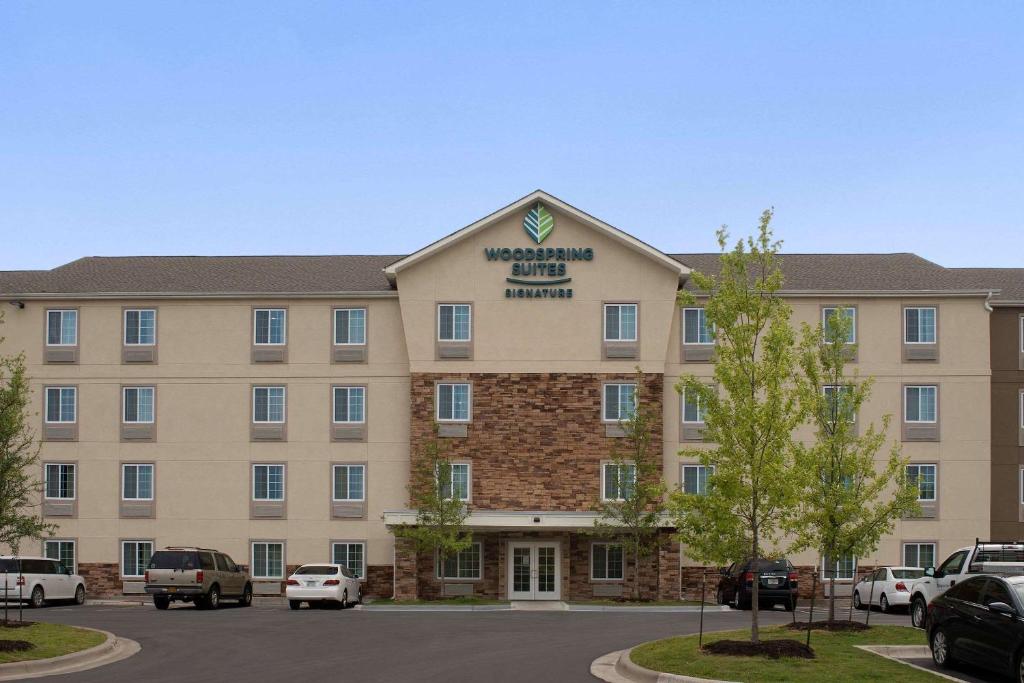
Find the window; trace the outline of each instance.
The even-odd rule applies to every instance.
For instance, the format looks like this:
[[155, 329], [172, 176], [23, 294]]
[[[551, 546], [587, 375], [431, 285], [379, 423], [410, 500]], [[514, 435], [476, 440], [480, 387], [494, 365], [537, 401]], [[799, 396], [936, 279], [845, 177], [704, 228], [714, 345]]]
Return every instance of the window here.
[[358, 578], [365, 578], [365, 544], [361, 542], [337, 542], [331, 544], [332, 552], [332, 562], [347, 568]]
[[[444, 565], [444, 579], [481, 579], [481, 566], [482, 544], [475, 541], [470, 547], [452, 556], [446, 558]], [[438, 555], [435, 562], [435, 570], [438, 578], [442, 577], [440, 556]]]
[[933, 464], [912, 464], [907, 466], [907, 472], [908, 480], [918, 488], [918, 501], [932, 502], [936, 500], [936, 482], [937, 466]]
[[366, 309], [362, 308], [352, 309], [334, 309], [334, 345], [362, 345], [366, 343], [366, 331], [365, 327], [366, 321]]
[[123, 577], [143, 577], [153, 552], [153, 541], [131, 540], [133, 541], [122, 541], [122, 559], [121, 572]]
[[124, 345], [154, 345], [156, 340], [156, 311], [152, 309], [126, 309], [124, 313]]
[[286, 343], [286, 309], [254, 309], [254, 343], [258, 345], [282, 345]]
[[1001, 602], [1012, 606], [1014, 603], [1011, 597], [1010, 592], [1003, 580], [995, 577], [990, 577], [987, 584], [981, 604], [986, 607], [997, 602]]
[[155, 391], [154, 387], [123, 387], [123, 423], [154, 423], [154, 397]]
[[438, 341], [468, 342], [471, 338], [471, 308], [469, 304], [438, 304]]
[[262, 501], [284, 501], [285, 483], [285, 466], [280, 464], [254, 464], [253, 469], [253, 500]]
[[621, 501], [629, 499], [633, 495], [636, 479], [636, 466], [632, 464], [603, 463], [602, 468], [602, 500]]
[[333, 392], [333, 423], [363, 423], [365, 419], [365, 387], [334, 387]]
[[603, 420], [609, 422], [616, 422], [631, 419], [636, 407], [636, 385], [632, 383], [627, 384], [608, 384], [604, 385]]
[[637, 340], [637, 304], [605, 304], [604, 309], [604, 340], [615, 342], [632, 342]]
[[602, 543], [593, 543], [591, 547], [591, 579], [598, 580], [622, 580], [624, 575], [624, 567], [623, 548], [622, 544]]
[[949, 557], [938, 567], [937, 572], [941, 572], [945, 574], [960, 574], [969, 553], [967, 550], [961, 550], [953, 554]]
[[705, 421], [705, 408], [700, 395], [695, 392], [689, 392], [684, 389], [682, 393], [683, 405], [683, 423], [703, 424]]
[[44, 554], [47, 558], [60, 562], [65, 568], [70, 569], [72, 573], [77, 573], [75, 540], [55, 540], [46, 540], [44, 544]]
[[49, 499], [74, 499], [76, 495], [76, 465], [64, 463], [47, 463], [44, 468], [45, 474], [45, 497]]
[[333, 491], [332, 496], [334, 501], [363, 501], [365, 497], [365, 465], [360, 464], [356, 465], [333, 465]]
[[284, 544], [280, 542], [252, 542], [252, 551], [251, 573], [253, 578], [268, 579], [279, 579], [284, 578]]
[[154, 464], [122, 464], [122, 500], [153, 500]]
[[836, 307], [826, 307], [822, 309], [822, 322], [825, 339], [829, 340], [830, 320], [837, 312], [849, 320], [849, 327], [845, 341], [848, 345], [856, 342], [856, 309], [851, 307], [840, 308]]
[[904, 342], [908, 344], [936, 344], [936, 307], [909, 307], [904, 309], [905, 323], [905, 333]]
[[49, 423], [76, 423], [77, 393], [77, 387], [46, 387], [45, 392], [45, 421]]
[[450, 384], [437, 384], [437, 418], [438, 422], [455, 421], [469, 421], [471, 413], [471, 395], [470, 384], [466, 383]]
[[905, 386], [905, 422], [912, 423], [935, 423], [937, 419], [937, 386]]
[[47, 345], [54, 346], [77, 346], [77, 310], [47, 310]]
[[973, 577], [955, 584], [948, 589], [945, 594], [946, 597], [971, 603], [980, 604], [982, 591], [985, 585], [987, 579], [984, 577]]
[[445, 499], [455, 499], [465, 501], [469, 501], [470, 485], [470, 463], [452, 463], [450, 466], [450, 474], [449, 481], [442, 481], [439, 472], [438, 474], [440, 494]]
[[714, 472], [714, 466], [694, 465], [683, 465], [681, 479], [683, 492], [688, 494], [701, 495], [706, 495], [707, 491], [707, 483], [708, 475]]
[[853, 580], [856, 570], [856, 559], [852, 556], [848, 555], [840, 558], [834, 562], [829, 558], [823, 559], [823, 580], [829, 580], [834, 576], [836, 580]]
[[839, 421], [841, 415], [850, 423], [856, 422], [856, 413], [852, 404], [853, 396], [851, 386], [841, 386], [827, 385], [822, 388], [829, 414], [829, 421], [834, 423]]
[[683, 310], [683, 344], [713, 344], [712, 328], [708, 325], [704, 308], [687, 308]]
[[918, 567], [924, 569], [935, 566], [936, 543], [905, 543], [903, 546], [903, 565], [910, 567]]
[[253, 421], [257, 423], [283, 423], [285, 419], [285, 387], [277, 386], [253, 387]]

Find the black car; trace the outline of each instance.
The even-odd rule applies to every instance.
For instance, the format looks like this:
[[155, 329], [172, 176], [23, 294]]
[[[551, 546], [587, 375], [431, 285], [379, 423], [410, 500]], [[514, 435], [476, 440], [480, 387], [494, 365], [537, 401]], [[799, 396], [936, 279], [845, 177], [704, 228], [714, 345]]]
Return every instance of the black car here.
[[1011, 674], [1018, 683], [1024, 682], [1024, 576], [1003, 577], [978, 575], [958, 583], [933, 600], [928, 607], [927, 631], [934, 661], [939, 667], [950, 667], [958, 660], [1006, 674]]
[[781, 605], [789, 612], [794, 608], [798, 595], [798, 575], [792, 563], [786, 559], [763, 559], [757, 561], [756, 568], [752, 561], [737, 562], [722, 570], [716, 596], [719, 604], [728, 604], [737, 609], [749, 609], [752, 603], [755, 574], [758, 574], [758, 597], [759, 607]]

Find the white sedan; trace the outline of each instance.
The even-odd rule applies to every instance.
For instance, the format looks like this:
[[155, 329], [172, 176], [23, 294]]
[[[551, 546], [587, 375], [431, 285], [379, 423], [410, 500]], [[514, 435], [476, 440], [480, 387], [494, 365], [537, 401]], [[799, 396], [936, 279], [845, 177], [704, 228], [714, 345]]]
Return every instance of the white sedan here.
[[343, 608], [355, 603], [361, 602], [361, 582], [348, 567], [337, 564], [307, 564], [299, 567], [286, 581], [286, 595], [291, 609], [300, 609], [302, 602], [307, 602], [311, 607], [331, 605]]
[[869, 574], [854, 586], [853, 599], [854, 608], [864, 609], [870, 606], [879, 606], [882, 612], [888, 612], [894, 607], [909, 607], [911, 595], [909, 588], [912, 582], [924, 575], [924, 570], [916, 567], [880, 567]]

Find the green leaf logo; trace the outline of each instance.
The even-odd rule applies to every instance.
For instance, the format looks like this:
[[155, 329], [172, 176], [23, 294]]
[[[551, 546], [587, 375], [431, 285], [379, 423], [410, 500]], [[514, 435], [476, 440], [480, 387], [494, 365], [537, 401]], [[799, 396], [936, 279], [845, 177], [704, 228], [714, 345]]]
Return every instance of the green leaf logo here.
[[539, 201], [526, 215], [524, 219], [523, 226], [527, 234], [538, 244], [542, 243], [551, 233], [554, 227], [554, 217]]

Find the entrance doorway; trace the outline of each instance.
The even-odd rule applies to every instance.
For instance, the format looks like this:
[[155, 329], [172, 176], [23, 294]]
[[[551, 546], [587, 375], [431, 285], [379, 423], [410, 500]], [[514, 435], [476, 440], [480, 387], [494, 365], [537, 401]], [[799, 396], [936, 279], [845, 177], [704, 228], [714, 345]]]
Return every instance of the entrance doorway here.
[[509, 542], [508, 553], [508, 596], [510, 600], [561, 600], [560, 583], [560, 544], [555, 541], [539, 541], [523, 542]]

